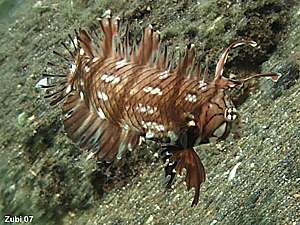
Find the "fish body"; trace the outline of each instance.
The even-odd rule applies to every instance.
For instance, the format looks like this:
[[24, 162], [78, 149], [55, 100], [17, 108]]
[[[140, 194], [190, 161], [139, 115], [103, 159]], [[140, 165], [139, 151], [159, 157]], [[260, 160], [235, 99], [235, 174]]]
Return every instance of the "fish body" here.
[[[192, 206], [198, 203], [200, 186], [205, 180], [205, 169], [199, 157], [192, 147], [196, 145], [227, 137], [231, 129], [239, 120], [238, 114], [230, 98], [226, 93], [227, 89], [239, 86], [251, 79], [262, 76], [271, 76], [275, 81], [278, 77], [275, 73], [259, 74], [243, 80], [234, 80], [223, 77], [223, 68], [225, 64], [230, 50], [241, 45], [255, 46], [255, 42], [243, 40], [232, 44], [225, 50], [217, 64], [215, 77], [211, 82], [207, 81], [207, 69], [201, 76], [200, 67], [195, 61], [195, 47], [191, 45], [187, 46], [184, 56], [176, 64], [166, 49], [161, 46], [159, 33], [154, 31], [151, 26], [145, 28], [142, 39], [137, 48], [135, 42], [131, 45], [128, 31], [123, 38], [119, 33], [119, 19], [102, 19], [100, 25], [103, 38], [93, 37], [92, 33], [81, 30], [73, 41], [74, 51], [68, 50], [70, 56], [67, 60], [69, 69], [65, 75], [53, 75], [45, 74], [45, 79], [51, 79], [50, 85], [43, 85], [46, 90], [45, 97], [50, 99], [50, 104], [55, 105], [63, 100], [63, 122], [67, 136], [81, 148], [90, 150], [94, 148], [98, 159], [110, 162], [116, 158], [120, 158], [125, 149], [134, 149], [139, 143], [141, 137], [158, 138], [173, 136], [174, 142], [164, 145], [161, 154], [166, 166], [165, 171], [168, 182], [167, 186], [171, 186], [173, 180], [176, 173], [181, 174], [186, 168], [186, 176], [185, 180], [188, 188], [195, 187], [195, 194]], [[60, 57], [67, 58], [57, 52]]]

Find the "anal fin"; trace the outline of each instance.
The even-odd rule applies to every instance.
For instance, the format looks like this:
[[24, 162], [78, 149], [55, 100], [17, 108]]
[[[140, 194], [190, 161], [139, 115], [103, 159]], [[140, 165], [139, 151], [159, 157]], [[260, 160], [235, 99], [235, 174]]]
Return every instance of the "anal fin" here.
[[139, 136], [138, 134], [130, 130], [126, 130], [106, 119], [101, 118], [99, 115], [87, 106], [85, 101], [81, 99], [79, 93], [68, 96], [63, 106], [63, 121], [65, 130], [69, 138], [82, 149], [95, 149], [97, 153], [97, 159], [109, 162], [113, 161], [118, 153], [120, 155], [125, 149], [134, 147], [138, 144]]

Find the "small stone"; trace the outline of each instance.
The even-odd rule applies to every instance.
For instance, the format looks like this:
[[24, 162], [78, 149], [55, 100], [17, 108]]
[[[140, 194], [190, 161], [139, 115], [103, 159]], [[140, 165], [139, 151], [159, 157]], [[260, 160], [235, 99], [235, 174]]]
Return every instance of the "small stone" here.
[[150, 215], [146, 222], [144, 223], [147, 224], [151, 224], [152, 223], [154, 219], [153, 215]]
[[274, 84], [272, 92], [272, 98], [275, 99], [281, 96], [285, 90], [289, 89], [290, 88], [294, 85], [296, 84], [296, 82], [299, 78], [299, 74], [300, 74], [299, 70], [299, 66], [296, 63], [292, 62], [284, 62], [280, 64], [275, 68], [275, 71], [281, 74], [283, 74], [275, 84]]
[[20, 113], [17, 117], [17, 124], [20, 128], [21, 127], [25, 126], [26, 123], [28, 118], [27, 114], [24, 112]]
[[232, 168], [232, 169], [229, 174], [228, 178], [228, 182], [229, 182], [233, 180], [236, 174], [238, 167], [243, 163], [239, 162]]

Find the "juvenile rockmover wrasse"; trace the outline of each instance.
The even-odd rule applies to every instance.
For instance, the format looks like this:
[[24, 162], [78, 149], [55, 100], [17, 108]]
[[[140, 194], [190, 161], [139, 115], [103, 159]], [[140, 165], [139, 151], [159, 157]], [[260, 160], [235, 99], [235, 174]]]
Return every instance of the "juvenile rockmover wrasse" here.
[[239, 122], [239, 116], [230, 98], [225, 91], [239, 86], [252, 79], [260, 77], [271, 77], [275, 82], [279, 76], [275, 73], [256, 74], [245, 79], [234, 80], [223, 77], [223, 70], [230, 50], [242, 45], [256, 46], [256, 42], [243, 40], [232, 43], [222, 54], [217, 64], [214, 79], [208, 83], [208, 69], [201, 75], [200, 65], [196, 62], [194, 45], [188, 45], [185, 51], [185, 55], [176, 62], [170, 55], [167, 48], [162, 46], [159, 33], [154, 31], [151, 26], [144, 29], [143, 36], [138, 44], [131, 39], [128, 30], [124, 36], [119, 34], [119, 19], [106, 18], [100, 21], [100, 32], [88, 32], [81, 29], [73, 40], [69, 34], [72, 50], [64, 43], [68, 56], [54, 51], [55, 55], [62, 58], [66, 61], [64, 65], [60, 65], [50, 62], [49, 65], [67, 71], [60, 74], [45, 74], [43, 79], [39, 83], [46, 91], [45, 98], [50, 99], [50, 105], [56, 105], [63, 101], [63, 124], [68, 137], [82, 149], [93, 150], [98, 159], [111, 162], [116, 158], [120, 158], [125, 149], [134, 149], [139, 143], [141, 137], [161, 138], [171, 136], [174, 142], [162, 145], [161, 155], [165, 165], [165, 174], [167, 181], [167, 187], [171, 187], [176, 173], [182, 175], [185, 168], [185, 181], [188, 188], [195, 187], [195, 193], [192, 206], [198, 204], [200, 186], [206, 179], [205, 169], [193, 146], [219, 139], [225, 139], [234, 126]]

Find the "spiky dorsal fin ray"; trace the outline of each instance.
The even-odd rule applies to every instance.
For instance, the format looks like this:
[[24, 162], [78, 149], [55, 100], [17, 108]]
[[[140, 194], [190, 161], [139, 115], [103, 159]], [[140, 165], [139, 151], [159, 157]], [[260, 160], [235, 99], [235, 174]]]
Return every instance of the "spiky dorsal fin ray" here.
[[[102, 46], [109, 46], [101, 49], [104, 55], [108, 48], [112, 54], [108, 54], [108, 56], [114, 56], [117, 58], [121, 58], [136, 64], [153, 66], [160, 70], [166, 70], [170, 63], [169, 58], [167, 46], [161, 47], [161, 43], [160, 34], [158, 31], [154, 31], [151, 25], [150, 25], [144, 29], [141, 41], [137, 44], [134, 40], [130, 40], [131, 36], [127, 25], [125, 35], [122, 42], [118, 35], [118, 31], [117, 27], [113, 28], [107, 28], [108, 25], [113, 26], [111, 25], [116, 24], [115, 19], [106, 19], [111, 22], [101, 22], [101, 29], [104, 34], [104, 38], [102, 42]], [[110, 30], [114, 30], [116, 32], [110, 32]], [[129, 43], [132, 41], [132, 47]]]
[[253, 41], [243, 40], [238, 41], [234, 42], [227, 47], [222, 54], [217, 64], [215, 72], [215, 77], [213, 82], [218, 86], [221, 88], [233, 88], [246, 82], [250, 80], [255, 79], [261, 77], [269, 77], [275, 82], [280, 78], [280, 74], [274, 73], [264, 73], [256, 74], [247, 78], [238, 80], [231, 79], [227, 79], [223, 77], [224, 67], [228, 58], [228, 56], [231, 50], [240, 46], [247, 45], [253, 47], [257, 47], [257, 43]]
[[159, 50], [160, 40], [160, 36], [158, 32], [154, 32], [152, 28], [152, 26], [149, 26], [144, 29], [143, 37], [139, 45], [137, 57], [137, 63], [141, 65], [145, 65], [149, 63], [151, 56], [155, 54], [155, 52]]
[[184, 57], [183, 58], [183, 59], [180, 58], [176, 68], [175, 69], [175, 74], [176, 78], [174, 86], [173, 96], [170, 102], [172, 106], [174, 103], [175, 105], [176, 100], [180, 93], [180, 90], [185, 79], [186, 79], [187, 71], [192, 70], [192, 68], [195, 68], [195, 49], [194, 45], [188, 45], [186, 48]]
[[102, 49], [102, 57], [111, 57], [114, 55], [113, 40], [118, 34], [119, 26], [119, 20], [118, 18], [114, 19], [109, 18], [105, 18], [100, 21], [100, 23], [101, 29], [104, 36], [104, 37], [101, 43]]

